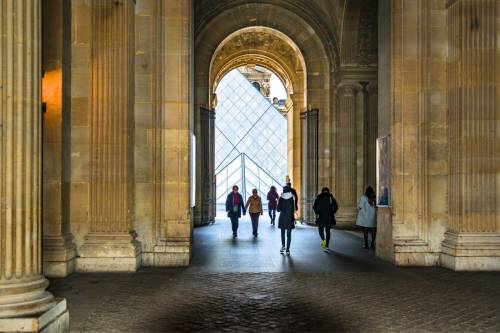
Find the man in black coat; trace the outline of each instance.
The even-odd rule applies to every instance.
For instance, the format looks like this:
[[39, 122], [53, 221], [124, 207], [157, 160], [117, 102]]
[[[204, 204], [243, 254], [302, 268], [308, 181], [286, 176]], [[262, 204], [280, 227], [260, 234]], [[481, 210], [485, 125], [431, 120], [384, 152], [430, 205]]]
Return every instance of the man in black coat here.
[[330, 233], [331, 226], [336, 224], [335, 218], [335, 214], [338, 209], [338, 205], [335, 199], [328, 188], [324, 187], [321, 192], [317, 197], [313, 205], [313, 209], [318, 216], [316, 223], [318, 226], [319, 234], [322, 240], [321, 246], [325, 251], [329, 251]]

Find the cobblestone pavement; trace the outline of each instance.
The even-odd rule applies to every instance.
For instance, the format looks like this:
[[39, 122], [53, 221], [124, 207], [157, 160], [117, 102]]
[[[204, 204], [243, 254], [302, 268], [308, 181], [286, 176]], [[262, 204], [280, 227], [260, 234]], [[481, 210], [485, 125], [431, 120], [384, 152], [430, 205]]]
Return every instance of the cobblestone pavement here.
[[[281, 257], [280, 264], [268, 266], [257, 265], [253, 272], [247, 267], [252, 264], [246, 259], [221, 266], [208, 259], [211, 253], [219, 260], [250, 253], [259, 262], [265, 254], [257, 251], [242, 232], [242, 246], [228, 249], [225, 257], [216, 240], [227, 246], [227, 241], [215, 227], [211, 230], [206, 228], [196, 229], [197, 236], [205, 235], [205, 241], [215, 234], [214, 242], [209, 247], [198, 238], [198, 246], [203, 246], [205, 252], [187, 269], [143, 269], [134, 274], [75, 274], [65, 279], [51, 279], [51, 291], [57, 296], [66, 297], [69, 303], [71, 332], [186, 332], [195, 331], [260, 332], [393, 331], [500, 332], [500, 273], [459, 273], [437, 268], [397, 268], [378, 261], [368, 252], [360, 252], [349, 257], [341, 254], [341, 248], [327, 257], [315, 256], [307, 258], [309, 250], [300, 252], [298, 248], [302, 238], [317, 243], [315, 229], [295, 233], [296, 248], [291, 257]], [[336, 232], [337, 246], [358, 249], [360, 239], [345, 232]], [[336, 269], [317, 265], [318, 260], [324, 265], [339, 265]], [[195, 247], [195, 254], [202, 250]], [[267, 235], [263, 228], [263, 239]], [[296, 266], [295, 261], [303, 263]]]

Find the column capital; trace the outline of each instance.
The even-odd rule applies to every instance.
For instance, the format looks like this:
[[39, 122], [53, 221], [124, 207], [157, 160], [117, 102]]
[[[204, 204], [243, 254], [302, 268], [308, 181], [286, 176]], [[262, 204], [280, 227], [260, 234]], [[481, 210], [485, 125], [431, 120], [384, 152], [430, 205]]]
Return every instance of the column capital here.
[[378, 84], [375, 82], [370, 82], [367, 86], [366, 88], [368, 93], [371, 95], [377, 95], [378, 93]]
[[343, 84], [341, 83], [337, 88], [337, 89], [339, 96], [354, 96], [359, 90], [359, 86], [358, 86], [354, 84]]

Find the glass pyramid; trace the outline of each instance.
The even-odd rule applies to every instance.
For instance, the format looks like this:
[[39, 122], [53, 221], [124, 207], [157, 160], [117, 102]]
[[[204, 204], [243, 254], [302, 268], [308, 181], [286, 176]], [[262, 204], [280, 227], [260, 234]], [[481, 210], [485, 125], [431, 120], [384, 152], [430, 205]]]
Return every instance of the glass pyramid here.
[[261, 197], [265, 200], [266, 195], [271, 185], [279, 187], [283, 185], [287, 169], [287, 119], [235, 68], [221, 80], [216, 91], [218, 103], [216, 110], [215, 133], [215, 152], [216, 194], [218, 207], [223, 207], [226, 197], [234, 184], [238, 185], [245, 200], [250, 195], [253, 188], [257, 188]]

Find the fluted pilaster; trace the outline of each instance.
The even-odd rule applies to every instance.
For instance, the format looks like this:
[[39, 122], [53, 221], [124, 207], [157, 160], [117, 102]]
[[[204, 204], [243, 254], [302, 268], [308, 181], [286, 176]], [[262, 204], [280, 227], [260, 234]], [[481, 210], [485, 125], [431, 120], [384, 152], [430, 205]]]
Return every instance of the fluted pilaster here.
[[215, 169], [214, 171], [215, 164], [214, 160], [215, 154], [215, 111], [209, 109], [201, 108], [201, 135], [200, 142], [205, 143], [199, 147], [202, 151], [203, 156], [202, 161], [203, 165], [202, 172], [202, 184], [201, 188], [202, 198], [201, 204], [202, 208], [202, 220], [197, 222], [198, 225], [213, 222], [215, 218], [215, 201], [212, 199], [215, 198], [215, 190], [214, 181]]
[[131, 125], [131, 104], [133, 93], [131, 82], [133, 82], [131, 32], [133, 28], [133, 2], [129, 0], [111, 2], [106, 0], [93, 0], [92, 17], [93, 34], [92, 45], [92, 96], [91, 135], [91, 182], [90, 186], [91, 204], [90, 210], [91, 232], [111, 232], [126, 233], [130, 231], [131, 210], [129, 196], [129, 190], [131, 162], [128, 155], [131, 149], [130, 132], [134, 129]]
[[498, 150], [499, 143], [496, 129], [498, 118], [498, 102], [495, 89], [498, 80], [495, 70], [497, 28], [496, 19], [499, 3], [494, 0], [476, 0], [472, 1], [457, 1], [449, 10], [448, 20], [449, 24], [449, 59], [448, 82], [449, 86], [450, 192], [449, 200], [452, 230], [459, 232], [497, 232], [498, 207], [496, 207], [496, 180], [498, 169], [498, 161], [493, 158]]
[[302, 211], [302, 220], [311, 224], [315, 224], [315, 214], [312, 208], [316, 197], [319, 191], [318, 186], [318, 168], [319, 156], [318, 152], [319, 136], [319, 110], [315, 109], [301, 113], [302, 127], [302, 135], [303, 133], [302, 144], [303, 159], [302, 168], [302, 185], [300, 203]]
[[496, 126], [499, 120], [497, 87], [500, 82], [498, 74], [498, 17], [500, 6], [497, 0], [457, 0], [448, 8], [448, 33], [449, 51], [448, 58], [449, 136], [450, 158], [449, 194], [448, 198], [450, 221], [443, 245], [445, 255], [442, 259], [445, 265], [455, 269], [500, 269], [500, 258], [499, 209], [497, 203], [497, 197], [499, 165], [497, 155], [500, 144]]
[[352, 85], [343, 85], [338, 90], [338, 104], [337, 121], [338, 125], [337, 136], [337, 182], [336, 180], [337, 187], [335, 190], [339, 204], [339, 209], [338, 220], [342, 222], [353, 222], [355, 215], [355, 209], [357, 200], [356, 196], [357, 172], [356, 139], [356, 87]]
[[49, 282], [42, 276], [41, 257], [41, 65], [40, 35], [41, 27], [41, 2], [37, 0], [24, 1], [16, 0], [1, 0], [0, 5], [0, 133], [1, 137], [0, 142], [0, 331], [17, 331], [22, 327], [16, 319], [4, 319], [10, 317], [25, 317], [46, 311], [56, 304], [54, 297], [45, 290]]
[[90, 232], [85, 241], [78, 264], [78, 269], [91, 271], [110, 270], [127, 271], [136, 269], [138, 265], [138, 249], [135, 244], [132, 223], [134, 210], [133, 203], [133, 120], [134, 82], [133, 70], [134, 0], [109, 1], [105, 0], [93, 0], [91, 17], [92, 31], [92, 87], [90, 127]]
[[375, 190], [376, 184], [376, 142], [378, 135], [378, 87], [376, 82], [370, 82], [365, 93], [366, 110], [364, 124], [366, 129], [365, 136], [366, 134], [365, 151], [365, 186], [372, 186]]

